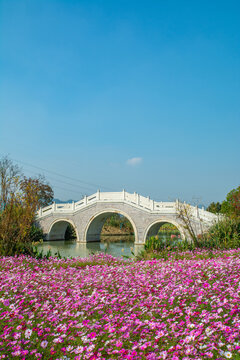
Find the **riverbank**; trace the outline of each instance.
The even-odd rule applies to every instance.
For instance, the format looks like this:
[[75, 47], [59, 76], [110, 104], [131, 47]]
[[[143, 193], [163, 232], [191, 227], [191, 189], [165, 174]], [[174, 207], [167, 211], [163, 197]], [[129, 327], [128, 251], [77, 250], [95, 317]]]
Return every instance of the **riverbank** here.
[[240, 266], [240, 249], [224, 251], [213, 251], [213, 258], [198, 259], [199, 251], [180, 260], [175, 259], [143, 261], [125, 260], [102, 254], [96, 255], [89, 258], [38, 260], [24, 256], [0, 258], [0, 358], [11, 359], [130, 359], [207, 359], [239, 358], [240, 318], [239, 314], [240, 290], [239, 284]]
[[134, 235], [134, 232], [132, 232], [128, 229], [130, 228], [121, 227], [123, 228], [108, 225], [104, 225], [101, 234], [101, 236], [108, 236], [108, 235], [112, 236], [116, 235], [123, 236], [129, 236]]

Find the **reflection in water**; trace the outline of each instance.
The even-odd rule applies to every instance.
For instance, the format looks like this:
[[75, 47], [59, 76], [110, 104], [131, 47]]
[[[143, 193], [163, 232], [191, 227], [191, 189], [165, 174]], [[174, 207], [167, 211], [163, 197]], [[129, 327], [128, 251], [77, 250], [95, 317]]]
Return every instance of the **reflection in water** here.
[[110, 254], [110, 255], [120, 257], [124, 255], [126, 256], [133, 257], [132, 251], [135, 255], [136, 254], [143, 249], [143, 245], [134, 245], [134, 236], [119, 236], [121, 237], [113, 236], [109, 236], [102, 238], [100, 242], [78, 243], [75, 241], [46, 241], [38, 246], [39, 250], [43, 249], [43, 252], [46, 254], [50, 249], [53, 254], [60, 252], [61, 256], [70, 257], [79, 257], [83, 258], [99, 252]]

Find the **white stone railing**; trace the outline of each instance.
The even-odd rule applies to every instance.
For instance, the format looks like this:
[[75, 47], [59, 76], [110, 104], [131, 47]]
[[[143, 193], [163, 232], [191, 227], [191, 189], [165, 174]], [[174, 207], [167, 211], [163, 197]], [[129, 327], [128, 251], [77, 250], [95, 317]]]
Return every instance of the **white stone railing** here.
[[218, 216], [216, 214], [206, 211], [203, 207], [202, 209], [197, 207], [191, 206], [190, 205], [191, 210], [190, 210], [192, 217], [196, 219], [200, 219], [202, 222], [207, 223], [212, 223], [218, 220]]
[[[74, 213], [85, 207], [89, 206], [97, 202], [112, 203], [124, 203], [129, 204], [142, 210], [154, 213], [165, 214], [176, 214], [179, 203], [177, 200], [174, 202], [157, 202], [147, 197], [142, 196], [136, 193], [129, 193], [124, 190], [121, 192], [102, 192], [98, 191], [94, 194], [89, 196], [85, 196], [84, 198], [77, 202], [58, 204], [54, 203], [51, 205], [40, 209], [37, 214], [37, 219], [48, 215], [52, 213], [70, 213]], [[191, 206], [191, 212], [193, 216], [205, 222], [212, 222], [216, 219], [216, 215], [209, 212], [203, 209], [199, 209], [196, 207]]]

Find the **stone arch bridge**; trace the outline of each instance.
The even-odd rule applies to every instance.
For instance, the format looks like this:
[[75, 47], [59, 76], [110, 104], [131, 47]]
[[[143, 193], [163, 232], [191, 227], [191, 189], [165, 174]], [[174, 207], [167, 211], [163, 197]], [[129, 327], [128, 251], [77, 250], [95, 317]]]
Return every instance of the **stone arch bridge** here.
[[[133, 227], [135, 238], [135, 244], [144, 244], [148, 236], [156, 235], [161, 225], [165, 223], [170, 223], [176, 226], [184, 239], [188, 237], [183, 222], [178, 216], [179, 202], [157, 202], [149, 198], [140, 195], [136, 193], [131, 194], [123, 190], [122, 192], [102, 192], [98, 191], [94, 194], [90, 196], [86, 196], [78, 202], [59, 204], [54, 203], [51, 205], [40, 209], [37, 214], [37, 223], [42, 228], [47, 240], [64, 240], [67, 226], [70, 224], [74, 227], [78, 242], [83, 243], [96, 241], [100, 241], [100, 234], [105, 221], [109, 216], [115, 213], [121, 214], [129, 220]], [[191, 214], [191, 224], [197, 235], [207, 230], [217, 219], [217, 216], [203, 209], [187, 205]]]

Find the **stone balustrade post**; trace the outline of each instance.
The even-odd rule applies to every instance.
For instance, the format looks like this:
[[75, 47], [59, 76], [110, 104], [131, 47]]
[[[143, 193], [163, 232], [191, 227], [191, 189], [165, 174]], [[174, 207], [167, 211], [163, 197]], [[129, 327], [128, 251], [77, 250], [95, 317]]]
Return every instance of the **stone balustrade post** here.
[[179, 209], [179, 199], [176, 199], [175, 204], [175, 210], [178, 211]]
[[123, 188], [122, 193], [123, 200], [125, 200], [125, 190]]
[[154, 200], [152, 200], [151, 205], [151, 209], [153, 212], [154, 208]]
[[199, 211], [199, 209], [197, 205], [196, 208], [196, 213], [198, 218], [200, 218]]
[[98, 188], [97, 193], [97, 200], [100, 200], [100, 190]]
[[75, 202], [73, 200], [72, 205], [72, 209], [74, 212], [75, 208]]
[[87, 205], [87, 196], [85, 194], [84, 199], [84, 205]]
[[52, 211], [55, 212], [56, 210], [56, 204], [57, 203], [53, 202], [52, 207]]

